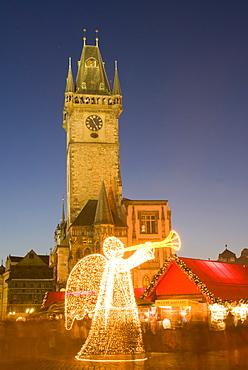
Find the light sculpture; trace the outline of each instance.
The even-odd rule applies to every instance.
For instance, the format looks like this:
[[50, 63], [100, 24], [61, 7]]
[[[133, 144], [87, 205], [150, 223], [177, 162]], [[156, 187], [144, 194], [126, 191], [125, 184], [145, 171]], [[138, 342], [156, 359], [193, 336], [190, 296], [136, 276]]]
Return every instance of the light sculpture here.
[[[75, 265], [70, 274], [67, 284], [65, 298], [65, 321], [66, 329], [70, 330], [75, 319], [82, 320], [86, 314], [93, 314], [92, 322], [88, 337], [76, 357], [77, 360], [88, 361], [142, 361], [146, 359], [142, 338], [141, 326], [140, 325], [130, 270], [146, 261], [154, 258], [154, 248], [163, 247], [168, 247], [176, 249], [180, 249], [180, 239], [176, 232], [171, 232], [165, 241], [154, 243], [150, 242], [132, 247], [125, 248], [122, 242], [115, 237], [110, 237], [104, 240], [103, 249], [104, 256], [99, 254], [94, 254], [86, 256]], [[125, 251], [130, 251], [136, 249], [135, 253], [126, 259], [122, 258]], [[175, 244], [170, 241], [173, 239]]]

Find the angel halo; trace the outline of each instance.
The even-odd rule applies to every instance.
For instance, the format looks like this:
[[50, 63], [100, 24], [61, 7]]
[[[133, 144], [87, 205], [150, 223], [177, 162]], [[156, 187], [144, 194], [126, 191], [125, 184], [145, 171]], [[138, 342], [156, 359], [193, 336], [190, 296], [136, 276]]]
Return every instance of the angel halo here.
[[[68, 330], [71, 328], [75, 319], [82, 320], [86, 314], [93, 314], [90, 330], [87, 338], [81, 349], [76, 356], [76, 360], [87, 361], [99, 361], [104, 362], [109, 361], [113, 362], [122, 361], [142, 361], [146, 359], [141, 330], [130, 270], [135, 267], [149, 260], [154, 258], [154, 248], [159, 247], [158, 243], [147, 243], [132, 248], [138, 249], [127, 259], [122, 258], [125, 251], [124, 245], [120, 240], [115, 237], [110, 237], [105, 239], [103, 246], [103, 250], [104, 256], [100, 254], [92, 254], [85, 257], [76, 264], [72, 270], [68, 279], [67, 284], [65, 298], [65, 325]], [[178, 236], [174, 231], [173, 237]]]

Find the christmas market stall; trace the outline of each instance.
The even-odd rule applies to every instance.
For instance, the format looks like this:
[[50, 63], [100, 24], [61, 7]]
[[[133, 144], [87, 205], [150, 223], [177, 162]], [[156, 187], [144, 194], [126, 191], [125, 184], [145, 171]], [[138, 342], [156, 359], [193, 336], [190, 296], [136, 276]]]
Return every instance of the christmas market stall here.
[[192, 325], [195, 323], [209, 323], [209, 330], [220, 331], [224, 330], [230, 327], [245, 326], [247, 322], [248, 302], [248, 266], [239, 265], [207, 260], [203, 260], [178, 257], [174, 255], [166, 261], [163, 266], [154, 277], [151, 283], [147, 288], [141, 297], [154, 303], [157, 308], [157, 324], [164, 329], [170, 329]]

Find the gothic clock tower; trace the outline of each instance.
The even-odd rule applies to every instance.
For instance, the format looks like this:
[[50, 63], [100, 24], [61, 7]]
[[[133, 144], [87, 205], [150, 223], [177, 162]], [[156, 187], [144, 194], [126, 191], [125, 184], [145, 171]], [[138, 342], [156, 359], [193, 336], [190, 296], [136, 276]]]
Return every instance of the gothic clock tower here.
[[120, 169], [118, 118], [122, 111], [122, 98], [117, 69], [117, 62], [115, 65], [115, 71], [113, 89], [111, 89], [105, 70], [98, 45], [98, 37], [95, 46], [86, 45], [86, 38], [84, 38], [84, 44], [80, 61], [78, 63], [78, 69], [75, 86], [74, 85], [71, 63], [69, 65], [65, 96], [63, 126], [66, 132], [67, 140], [66, 149], [67, 171], [67, 214], [68, 228], [72, 224], [88, 200], [98, 199], [101, 184], [103, 180], [108, 195], [111, 191], [118, 215], [120, 213], [120, 209], [122, 197], [122, 187]]
[[54, 268], [54, 275], [57, 290], [65, 286], [69, 273], [73, 267], [80, 259], [89, 254], [102, 252], [102, 245], [105, 238], [114, 235], [119, 238], [126, 244], [127, 240], [127, 228], [124, 214], [122, 214], [122, 185], [120, 171], [119, 138], [118, 120], [122, 110], [122, 98], [116, 62], [114, 75], [113, 86], [110, 87], [98, 45], [98, 37], [95, 45], [86, 45], [86, 37], [84, 43], [75, 82], [73, 78], [72, 68], [70, 59], [66, 86], [63, 119], [63, 127], [66, 132], [67, 201], [67, 222], [65, 219], [63, 210], [61, 222], [55, 231], [55, 247], [51, 257], [51, 264]]

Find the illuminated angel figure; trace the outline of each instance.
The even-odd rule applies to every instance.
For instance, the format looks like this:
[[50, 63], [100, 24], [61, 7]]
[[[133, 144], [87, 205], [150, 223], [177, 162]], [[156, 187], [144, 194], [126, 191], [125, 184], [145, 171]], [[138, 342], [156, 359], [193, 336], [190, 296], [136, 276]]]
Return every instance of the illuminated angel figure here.
[[[72, 270], [67, 283], [65, 302], [65, 318], [66, 328], [70, 330], [75, 319], [80, 320], [88, 313], [93, 313], [92, 323], [89, 334], [84, 344], [76, 357], [79, 360], [89, 360], [93, 361], [100, 360], [106, 360], [113, 357], [124, 360], [129, 358], [132, 360], [144, 358], [144, 349], [142, 340], [142, 336], [130, 270], [144, 262], [154, 258], [154, 249], [152, 243], [136, 246], [137, 251], [133, 255], [126, 259], [122, 259], [125, 249], [123, 243], [118, 239], [114, 237], [110, 237], [104, 240], [103, 249], [104, 256], [99, 254], [94, 254], [87, 256], [78, 262]], [[137, 249], [144, 246], [145, 248]]]

